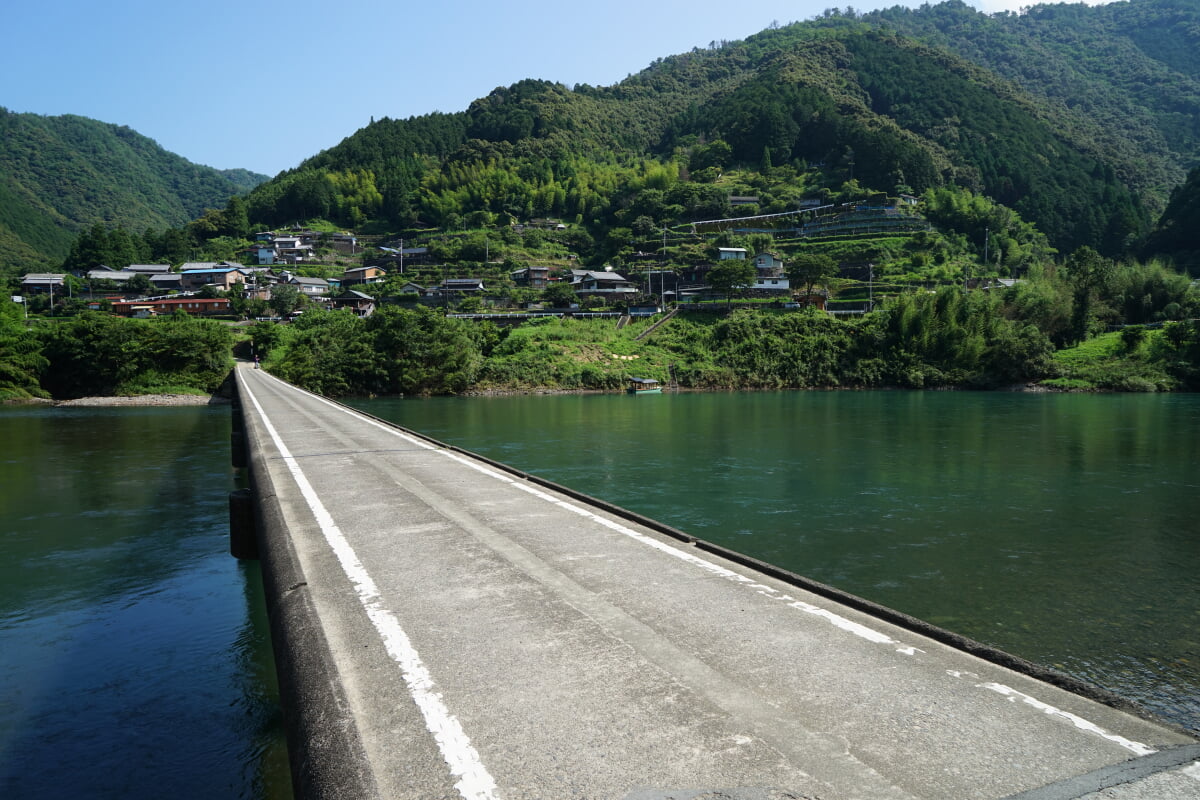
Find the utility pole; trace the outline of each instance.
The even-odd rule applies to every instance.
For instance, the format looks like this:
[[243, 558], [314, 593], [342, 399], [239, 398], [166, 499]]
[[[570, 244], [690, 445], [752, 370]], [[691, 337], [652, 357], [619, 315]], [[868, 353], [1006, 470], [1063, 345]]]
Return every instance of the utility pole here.
[[667, 266], [667, 259], [666, 242], [667, 230], [664, 226], [662, 230], [663, 239], [662, 250], [662, 266], [660, 272], [660, 305], [665, 309], [665, 273]]

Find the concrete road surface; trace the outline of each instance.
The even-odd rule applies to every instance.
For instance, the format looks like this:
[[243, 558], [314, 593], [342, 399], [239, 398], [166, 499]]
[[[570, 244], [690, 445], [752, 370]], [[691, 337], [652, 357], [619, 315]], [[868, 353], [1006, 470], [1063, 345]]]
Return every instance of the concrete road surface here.
[[1164, 785], [1157, 797], [1200, 797], [1200, 750], [1192, 737], [1145, 715], [1112, 707], [964, 651], [670, 535], [603, 504], [594, 504], [288, 386], [260, 370], [241, 367], [238, 374], [260, 513], [260, 548], [300, 797], [495, 798], [514, 800], [716, 798], [837, 799], [1000, 798], [1024, 792], [1042, 800]]

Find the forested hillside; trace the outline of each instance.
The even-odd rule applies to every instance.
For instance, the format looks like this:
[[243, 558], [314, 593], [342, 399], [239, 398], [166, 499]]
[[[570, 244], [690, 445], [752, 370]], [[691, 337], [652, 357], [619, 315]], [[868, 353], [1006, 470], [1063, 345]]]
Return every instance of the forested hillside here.
[[916, 10], [899, 7], [866, 15], [863, 20], [951, 51], [1010, 80], [1037, 97], [1096, 152], [1108, 158], [1124, 181], [1139, 193], [1150, 193], [1160, 202], [1200, 155], [1200, 6], [1190, 0], [1134, 0], [1090, 7], [1082, 4], [1035, 5], [1022, 14], [981, 15], [958, 0]]
[[210, 207], [224, 207], [232, 194], [246, 192], [267, 178], [244, 170], [221, 171], [189, 162], [129, 128], [75, 116], [52, 117], [13, 113], [0, 107], [0, 268], [6, 274], [17, 274], [60, 264], [79, 231], [99, 222], [111, 227], [122, 226], [139, 235], [147, 229], [159, 230], [183, 225]]
[[986, 15], [953, 0], [937, 5], [860, 15], [848, 10], [665, 58], [610, 88], [528, 81], [497, 89], [459, 113], [379, 121], [254, 191], [248, 201], [251, 219], [275, 226], [320, 217], [349, 227], [371, 223], [378, 232], [460, 227], [553, 215], [587, 228], [598, 260], [612, 254], [612, 240], [626, 239], [639, 218], [645, 230], [730, 215], [729, 195], [750, 195], [760, 201], [738, 215], [793, 210], [801, 198], [866, 190], [915, 193], [953, 184], [1001, 203], [1037, 227], [1061, 253], [1087, 244], [1110, 256], [1124, 252], [1146, 235], [1200, 152], [1200, 9], [1178, 0], [1136, 0], [1104, 6], [1036, 6], [1024, 14]]
[[1194, 275], [1200, 274], [1200, 188], [1200, 167], [1192, 170], [1186, 181], [1173, 192], [1167, 207], [1156, 227], [1143, 246], [1143, 254], [1149, 256], [1164, 256], [1170, 258], [1178, 268], [1185, 270]]

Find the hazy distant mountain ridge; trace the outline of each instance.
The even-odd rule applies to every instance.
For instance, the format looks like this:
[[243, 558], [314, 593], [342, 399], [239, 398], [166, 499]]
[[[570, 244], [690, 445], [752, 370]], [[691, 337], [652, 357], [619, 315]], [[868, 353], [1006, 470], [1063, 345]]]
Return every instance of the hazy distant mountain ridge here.
[[210, 207], [223, 207], [231, 195], [248, 191], [268, 177], [241, 170], [222, 171], [192, 163], [129, 128], [71, 115], [53, 117], [10, 112], [0, 107], [0, 261], [30, 267], [63, 257], [80, 228], [99, 222], [113, 226], [122, 225], [134, 232], [181, 226]]

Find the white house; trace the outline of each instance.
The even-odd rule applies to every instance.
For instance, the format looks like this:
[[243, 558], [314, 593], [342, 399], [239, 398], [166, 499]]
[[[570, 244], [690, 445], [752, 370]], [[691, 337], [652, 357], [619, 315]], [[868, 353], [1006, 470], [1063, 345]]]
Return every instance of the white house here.
[[595, 295], [607, 297], [618, 297], [631, 296], [637, 294], [638, 290], [634, 284], [619, 274], [609, 271], [573, 271], [576, 277], [572, 284], [576, 294], [582, 296]]
[[323, 278], [315, 277], [306, 277], [294, 275], [289, 275], [286, 279], [285, 283], [297, 287], [301, 293], [310, 296], [325, 295], [328, 291], [330, 285], [328, 281]]
[[750, 288], [770, 292], [790, 292], [790, 283], [788, 277], [776, 276], [772, 276], [766, 277], [758, 276]]

